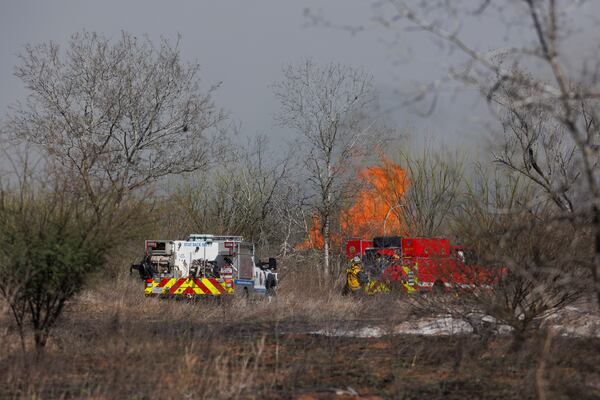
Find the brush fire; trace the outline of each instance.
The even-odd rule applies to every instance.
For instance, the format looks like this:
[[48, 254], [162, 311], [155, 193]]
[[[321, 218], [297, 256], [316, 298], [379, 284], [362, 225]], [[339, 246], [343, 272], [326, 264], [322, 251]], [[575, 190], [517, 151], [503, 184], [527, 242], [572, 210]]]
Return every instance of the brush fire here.
[[[408, 183], [406, 172], [398, 165], [387, 159], [383, 159], [380, 166], [372, 166], [360, 171], [355, 182], [358, 189], [352, 204], [341, 212], [340, 219], [340, 233], [332, 235], [332, 242], [340, 247], [342, 242], [341, 237], [371, 237], [383, 235], [387, 232], [402, 232], [400, 204]], [[323, 249], [324, 241], [320, 218], [316, 215], [312, 217], [306, 240], [298, 245], [297, 249]]]
[[[365, 293], [370, 294], [400, 290], [410, 293], [420, 290], [431, 290], [442, 292], [451, 289], [466, 289], [478, 287], [489, 287], [497, 282], [501, 275], [507, 272], [503, 269], [494, 270], [476, 264], [475, 256], [461, 246], [452, 245], [448, 239], [398, 236], [385, 236], [390, 232], [401, 233], [405, 230], [402, 224], [402, 201], [409, 182], [406, 171], [400, 166], [387, 159], [383, 159], [380, 166], [369, 167], [359, 172], [358, 177], [359, 190], [352, 205], [340, 213], [340, 235], [332, 235], [332, 244], [342, 247], [340, 237], [349, 237], [345, 244], [345, 255], [350, 265], [346, 272], [348, 278], [343, 293]], [[323, 249], [324, 243], [320, 220], [317, 216], [313, 216], [307, 239], [298, 246], [299, 249]]]
[[[421, 289], [443, 291], [451, 288], [469, 288], [491, 286], [499, 277], [489, 269], [477, 265], [464, 248], [451, 245], [449, 239], [395, 236], [385, 236], [389, 232], [402, 233], [402, 202], [409, 181], [405, 169], [384, 158], [379, 166], [370, 167], [358, 172], [356, 184], [359, 189], [352, 204], [341, 212], [339, 233], [332, 236], [332, 243], [339, 249], [343, 247], [341, 237], [349, 238], [345, 243], [345, 254], [349, 264], [344, 290], [345, 294], [364, 293], [371, 294], [400, 290], [410, 293]], [[145, 292], [149, 295], [180, 295], [197, 296], [231, 294], [237, 292], [266, 294], [274, 294], [277, 283], [276, 264], [274, 258], [265, 263], [255, 261], [253, 244], [240, 237], [225, 237], [210, 235], [193, 235], [186, 241], [151, 240], [146, 242], [146, 253], [143, 262], [132, 266], [146, 282]], [[313, 216], [306, 240], [298, 245], [297, 249], [323, 249], [324, 241], [319, 216]]]

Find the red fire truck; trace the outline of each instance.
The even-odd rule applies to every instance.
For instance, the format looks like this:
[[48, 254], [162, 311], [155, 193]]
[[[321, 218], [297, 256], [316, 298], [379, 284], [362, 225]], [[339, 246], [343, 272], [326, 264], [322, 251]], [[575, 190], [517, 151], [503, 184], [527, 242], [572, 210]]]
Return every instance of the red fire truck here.
[[359, 255], [363, 262], [363, 268], [372, 283], [378, 283], [387, 288], [399, 287], [408, 292], [413, 292], [417, 290], [430, 290], [443, 291], [450, 288], [456, 288], [465, 289], [479, 287], [488, 287], [494, 284], [505, 271], [499, 268], [485, 267], [478, 265], [476, 260], [471, 253], [460, 246], [451, 246], [449, 239], [435, 238], [388, 236], [384, 237], [376, 237], [371, 240], [357, 239], [348, 240], [346, 246], [346, 254], [349, 260]]

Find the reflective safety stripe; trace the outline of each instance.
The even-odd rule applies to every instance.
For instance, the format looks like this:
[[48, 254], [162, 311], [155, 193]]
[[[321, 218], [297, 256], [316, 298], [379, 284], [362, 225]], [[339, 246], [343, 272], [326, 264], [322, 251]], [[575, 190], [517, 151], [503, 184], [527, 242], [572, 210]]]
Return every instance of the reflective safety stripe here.
[[418, 266], [416, 262], [412, 268], [407, 266], [402, 266], [403, 271], [407, 278], [402, 280], [402, 284], [408, 293], [412, 293], [416, 290], [415, 286], [420, 286], [417, 274], [418, 274]]
[[146, 280], [145, 295], [212, 295], [231, 294], [234, 290], [232, 281], [219, 278], [157, 278]]
[[[179, 292], [181, 286], [185, 283], [187, 279], [179, 278], [181, 279], [177, 279], [174, 284], [170, 287], [168, 289], [169, 293], [172, 294], [181, 294], [180, 290]], [[167, 289], [167, 285], [166, 285], [162, 287]], [[186, 287], [182, 288], [185, 289], [185, 288]]]
[[[448, 288], [474, 289], [478, 288], [483, 289], [491, 289], [494, 287], [493, 286], [485, 284], [475, 285], [477, 284], [470, 284], [454, 283], [444, 282], [444, 286]], [[434, 282], [419, 282], [418, 285], [420, 287], [432, 287], [434, 286]]]
[[373, 280], [366, 285], [365, 289], [365, 293], [369, 295], [371, 295], [381, 293], [388, 293], [390, 292], [390, 288], [384, 283], [379, 281]]
[[224, 289], [215, 279], [213, 279], [207, 278], [209, 279], [205, 279], [205, 286], [207, 287], [211, 294], [217, 295], [223, 293]]

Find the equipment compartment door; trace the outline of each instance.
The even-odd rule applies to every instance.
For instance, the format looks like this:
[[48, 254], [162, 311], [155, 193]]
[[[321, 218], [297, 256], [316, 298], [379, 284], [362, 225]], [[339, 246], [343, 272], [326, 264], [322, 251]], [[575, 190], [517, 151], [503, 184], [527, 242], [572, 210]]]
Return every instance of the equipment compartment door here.
[[253, 272], [254, 262], [253, 257], [254, 249], [252, 244], [248, 243], [240, 243], [238, 249], [239, 277], [241, 279], [254, 279]]

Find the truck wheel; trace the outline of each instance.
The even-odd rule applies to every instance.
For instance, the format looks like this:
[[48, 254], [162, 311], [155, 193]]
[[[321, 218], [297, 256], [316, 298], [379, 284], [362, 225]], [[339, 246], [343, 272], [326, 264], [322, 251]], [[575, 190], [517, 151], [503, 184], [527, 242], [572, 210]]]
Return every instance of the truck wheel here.
[[443, 281], [439, 279], [435, 281], [432, 288], [432, 292], [435, 294], [443, 294], [445, 291], [445, 286]]

